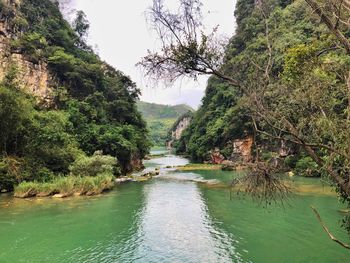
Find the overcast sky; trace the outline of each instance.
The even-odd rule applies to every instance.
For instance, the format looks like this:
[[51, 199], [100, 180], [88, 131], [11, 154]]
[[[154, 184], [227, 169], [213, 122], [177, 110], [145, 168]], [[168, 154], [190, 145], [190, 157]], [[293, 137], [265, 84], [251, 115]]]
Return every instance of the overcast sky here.
[[[89, 40], [89, 44], [93, 46], [97, 46], [97, 51], [101, 58], [131, 77], [142, 91], [142, 95], [141, 100], [163, 104], [176, 104], [185, 103], [197, 109], [203, 96], [207, 78], [202, 78], [197, 82], [190, 80], [185, 80], [171, 87], [165, 87], [161, 84], [154, 88], [144, 77], [135, 64], [140, 61], [142, 57], [146, 55], [148, 49], [155, 50], [157, 46], [157, 37], [149, 28], [146, 22], [144, 13], [147, 8], [152, 4], [152, 0], [73, 0], [72, 8], [84, 11], [90, 23]], [[205, 18], [204, 23], [209, 30], [219, 24], [219, 33], [231, 37], [235, 29], [234, 10], [235, 0], [203, 0], [203, 14]], [[167, 0], [164, 2], [173, 5], [178, 2], [176, 0]]]

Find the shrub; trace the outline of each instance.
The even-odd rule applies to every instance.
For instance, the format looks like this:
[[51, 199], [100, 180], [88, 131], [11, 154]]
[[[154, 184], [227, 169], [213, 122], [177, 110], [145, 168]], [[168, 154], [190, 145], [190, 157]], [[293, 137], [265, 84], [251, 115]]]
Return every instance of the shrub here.
[[1, 159], [0, 160], [0, 191], [3, 190], [11, 191], [14, 189], [14, 185], [16, 185], [20, 179], [21, 169], [21, 167], [22, 163], [20, 159], [12, 157], [5, 157]]
[[59, 177], [53, 181], [53, 187], [55, 191], [56, 192], [66, 197], [66, 196], [70, 196], [73, 195], [76, 189], [75, 188], [77, 180], [77, 178], [75, 177], [69, 176], [67, 177]]
[[298, 156], [294, 155], [289, 155], [291, 156], [287, 156], [284, 160], [285, 165], [290, 168], [294, 169], [296, 166], [296, 164], [298, 160]]
[[81, 177], [77, 179], [76, 192], [82, 195], [96, 195], [102, 193], [103, 191], [112, 189], [114, 185], [114, 178], [112, 175], [108, 174], [100, 174], [100, 175], [93, 177]]
[[41, 197], [45, 197], [50, 196], [56, 193], [57, 193], [57, 189], [53, 183], [38, 183], [37, 186], [37, 195], [35, 196]]
[[77, 176], [96, 176], [102, 174], [106, 174], [111, 175], [118, 173], [117, 164], [117, 160], [113, 157], [108, 155], [104, 155], [100, 152], [95, 152], [94, 156], [89, 157], [83, 156], [79, 157], [69, 168], [72, 175]]
[[308, 156], [300, 159], [296, 162], [295, 168], [297, 173], [302, 176], [315, 177], [319, 177], [320, 175], [319, 168], [316, 162], [314, 162], [312, 158]]

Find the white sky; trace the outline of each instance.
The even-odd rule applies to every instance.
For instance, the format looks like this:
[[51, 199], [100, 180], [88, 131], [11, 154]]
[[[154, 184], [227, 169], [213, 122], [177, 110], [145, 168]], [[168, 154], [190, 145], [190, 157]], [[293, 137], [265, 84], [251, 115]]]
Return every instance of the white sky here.
[[[176, 104], [185, 103], [197, 109], [204, 94], [207, 77], [203, 77], [199, 81], [185, 80], [171, 87], [165, 87], [162, 83], [153, 88], [135, 65], [142, 57], [146, 55], [148, 49], [155, 50], [157, 46], [157, 37], [155, 33], [150, 31], [145, 19], [144, 11], [152, 4], [152, 0], [72, 0], [74, 9], [84, 11], [90, 23], [89, 39], [88, 41], [90, 45], [97, 46], [97, 51], [101, 58], [107, 62], [131, 77], [142, 91], [141, 100], [163, 104]], [[229, 37], [233, 35], [235, 29], [234, 8], [236, 0], [203, 0], [203, 7], [204, 23], [207, 29], [211, 29], [219, 24], [219, 33]], [[171, 6], [177, 3], [177, 0], [166, 0], [165, 3]]]

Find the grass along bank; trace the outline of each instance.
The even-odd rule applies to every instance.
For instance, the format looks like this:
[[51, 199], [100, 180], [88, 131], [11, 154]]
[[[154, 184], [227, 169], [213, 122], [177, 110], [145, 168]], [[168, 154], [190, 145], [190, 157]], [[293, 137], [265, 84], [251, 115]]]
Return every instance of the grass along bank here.
[[222, 169], [222, 165], [218, 164], [193, 164], [192, 163], [182, 166], [175, 166], [176, 170], [181, 171], [187, 171], [204, 170], [220, 170]]
[[89, 157], [82, 154], [69, 168], [70, 171], [68, 175], [57, 177], [48, 182], [41, 182], [37, 181], [27, 182], [23, 182], [16, 186], [14, 190], [14, 196], [18, 198], [43, 197], [47, 197], [50, 196], [63, 198], [75, 195], [77, 196], [84, 195], [88, 196], [97, 195], [112, 189], [115, 185], [128, 182], [142, 182], [151, 179], [153, 175], [156, 175], [157, 173], [148, 172], [139, 176], [120, 176], [121, 174], [117, 159], [109, 155], [105, 155], [101, 152], [95, 152], [95, 154]]
[[24, 182], [15, 187], [14, 196], [18, 198], [41, 197], [53, 196], [60, 197], [68, 197], [74, 195], [86, 195], [88, 196], [100, 194], [105, 191], [113, 188], [115, 184], [115, 176], [108, 174], [103, 174], [95, 176], [88, 176], [84, 177], [76, 176], [59, 177], [55, 179], [51, 182], [44, 183], [38, 182]]
[[51, 181], [45, 182], [36, 181], [26, 182], [22, 182], [14, 188], [14, 196], [19, 198], [38, 197], [52, 196], [59, 197], [66, 197], [74, 195], [96, 195], [113, 188], [115, 181], [115, 176], [121, 175], [117, 159], [108, 155], [103, 155], [102, 152], [98, 151], [91, 156], [80, 155], [69, 168], [69, 175], [54, 177]]

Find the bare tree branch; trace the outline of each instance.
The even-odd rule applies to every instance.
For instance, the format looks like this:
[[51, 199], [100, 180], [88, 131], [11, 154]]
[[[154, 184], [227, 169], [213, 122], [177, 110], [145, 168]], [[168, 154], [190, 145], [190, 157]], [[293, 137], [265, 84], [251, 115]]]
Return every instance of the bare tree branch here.
[[327, 233], [331, 240], [337, 243], [344, 248], [349, 249], [350, 249], [350, 245], [343, 242], [338, 239], [330, 232], [328, 228], [323, 221], [319, 213], [316, 209], [315, 207], [311, 206], [311, 208], [316, 216], [317, 218], [317, 219], [326, 233]]

